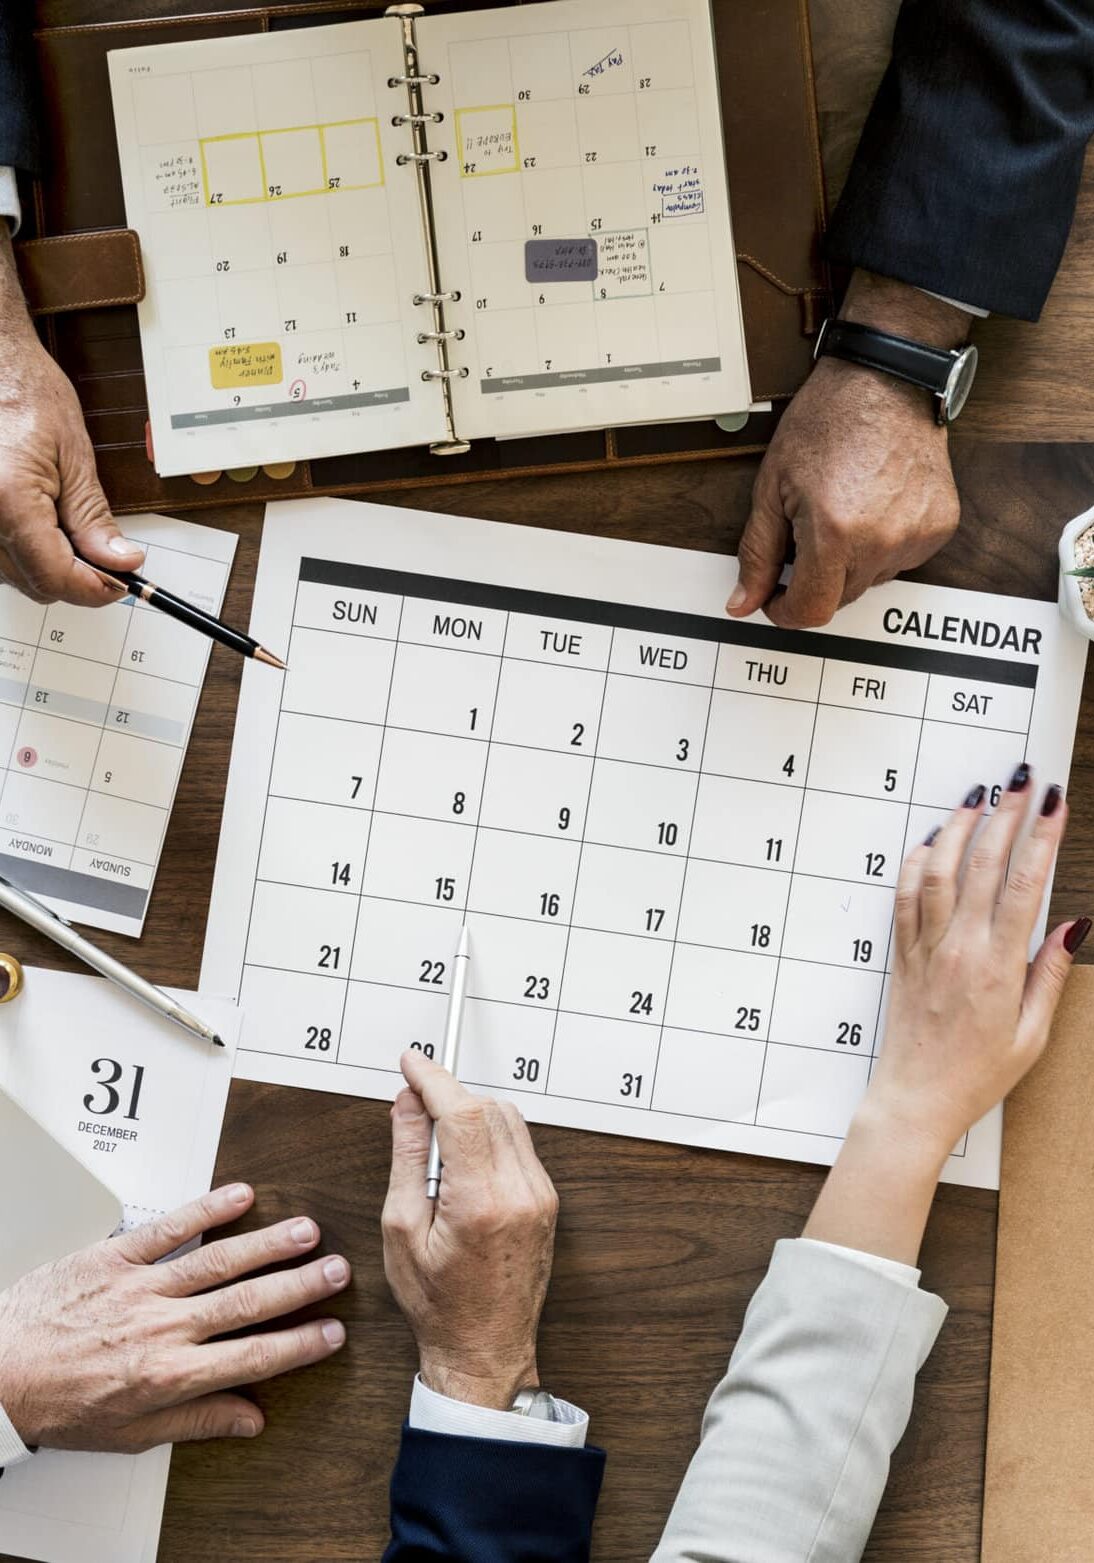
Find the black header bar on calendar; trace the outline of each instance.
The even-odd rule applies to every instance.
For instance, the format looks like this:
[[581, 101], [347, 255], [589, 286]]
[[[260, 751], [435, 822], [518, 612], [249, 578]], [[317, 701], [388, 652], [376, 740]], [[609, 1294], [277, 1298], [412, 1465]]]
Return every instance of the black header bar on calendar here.
[[614, 602], [307, 557], [300, 558], [299, 581], [351, 590], [369, 591], [615, 627], [778, 652], [905, 669], [1035, 689], [1038, 671], [1036, 663], [990, 658], [962, 652], [839, 636], [822, 631], [792, 630], [672, 610]]

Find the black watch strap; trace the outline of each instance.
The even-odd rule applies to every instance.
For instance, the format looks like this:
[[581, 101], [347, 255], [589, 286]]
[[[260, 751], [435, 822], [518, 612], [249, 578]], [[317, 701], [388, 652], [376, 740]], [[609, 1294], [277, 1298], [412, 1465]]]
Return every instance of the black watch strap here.
[[941, 396], [946, 388], [959, 352], [929, 346], [885, 332], [863, 324], [830, 317], [823, 323], [813, 357], [833, 356], [867, 367], [874, 368]]

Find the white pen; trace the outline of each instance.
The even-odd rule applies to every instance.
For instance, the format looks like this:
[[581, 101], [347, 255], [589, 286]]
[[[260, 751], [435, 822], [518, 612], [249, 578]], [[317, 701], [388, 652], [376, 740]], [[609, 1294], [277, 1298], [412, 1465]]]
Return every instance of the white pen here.
[[[470, 939], [469, 930], [466, 923], [461, 929], [453, 961], [452, 976], [440, 1064], [451, 1073], [456, 1075], [470, 954]], [[432, 1131], [426, 1179], [426, 1191], [428, 1199], [436, 1199], [439, 1190], [442, 1166], [435, 1123]]]
[[166, 993], [84, 938], [69, 922], [33, 896], [0, 876], [0, 905], [74, 955], [147, 1006], [201, 1040], [223, 1047], [223, 1041], [208, 1025], [187, 1011]]

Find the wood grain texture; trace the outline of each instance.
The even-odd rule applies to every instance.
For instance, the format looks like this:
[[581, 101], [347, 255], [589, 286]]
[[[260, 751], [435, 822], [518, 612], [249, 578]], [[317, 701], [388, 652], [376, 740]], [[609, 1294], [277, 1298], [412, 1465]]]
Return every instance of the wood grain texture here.
[[[543, 1327], [541, 1361], [545, 1381], [590, 1409], [595, 1439], [611, 1451], [594, 1552], [600, 1563], [632, 1563], [649, 1555], [698, 1434], [703, 1403], [725, 1362], [775, 1238], [797, 1233], [824, 1174], [818, 1168], [540, 1128], [536, 1142], [563, 1198], [555, 1273]], [[378, 1557], [386, 1535], [386, 1485], [414, 1365], [411, 1343], [384, 1283], [377, 1225], [388, 1163], [387, 1109], [383, 1104], [238, 1082], [232, 1089], [217, 1175], [250, 1180], [258, 1189], [257, 1221], [306, 1210], [355, 1265], [355, 1284], [334, 1307], [349, 1326], [349, 1345], [333, 1362], [257, 1390], [270, 1427], [253, 1445], [182, 1447], [175, 1453], [160, 1556], [163, 1563], [229, 1558], [235, 1563], [352, 1563]], [[1018, 332], [1016, 409], [993, 386], [990, 366], [960, 428], [982, 436], [954, 444], [964, 519], [959, 537], [920, 573], [921, 579], [1048, 598], [1055, 592], [1053, 541], [1062, 522], [1088, 504], [1094, 480], [1094, 452], [1077, 445], [988, 445], [984, 439], [1076, 439], [1090, 427], [1081, 329], [1062, 354], [1048, 319], [1039, 334]], [[874, 1563], [974, 1563], [978, 1556], [996, 1200], [986, 1192], [944, 1188], [936, 1203], [923, 1253], [925, 1282], [947, 1297], [952, 1315], [921, 1377], [913, 1422], [900, 1448], [867, 1556]], [[733, 550], [745, 517], [756, 462], [743, 460], [398, 493], [391, 503], [717, 551]], [[157, 982], [191, 984], [197, 980], [238, 688], [239, 663], [215, 647], [146, 930], [139, 944], [105, 935], [101, 941]], [[818, 83], [830, 184], [838, 188], [885, 56], [897, 0], [813, 0]], [[1088, 682], [1071, 785], [1073, 820], [1056, 877], [1053, 917], [1083, 912], [1094, 876], [1094, 687]], [[246, 623], [261, 519], [252, 506], [202, 517], [241, 535], [225, 616]], [[38, 0], [42, 25], [113, 19], [114, 0]], [[0, 942], [35, 964], [68, 965], [51, 946], [0, 916]], [[1085, 205], [1068, 262], [1081, 296], [1082, 247], [1094, 242]], [[145, 15], [205, 11], [208, 0], [145, 0]], [[1086, 319], [1068, 284], [1059, 297], [1070, 322]], [[981, 340], [1008, 339], [1006, 323], [992, 322]], [[1031, 411], [1023, 384], [1045, 392]]]
[[[541, 1337], [544, 1380], [590, 1409], [595, 1439], [611, 1451], [594, 1552], [600, 1563], [628, 1563], [649, 1556], [696, 1438], [705, 1397], [720, 1374], [776, 1238], [798, 1233], [824, 1173], [815, 1167], [541, 1128], [535, 1140], [563, 1199], [555, 1273]], [[386, 1485], [414, 1366], [411, 1342], [384, 1283], [377, 1220], [386, 1181], [389, 1131], [385, 1104], [238, 1082], [233, 1085], [217, 1175], [250, 1180], [258, 1190], [257, 1220], [308, 1211], [356, 1267], [353, 1288], [334, 1307], [349, 1327], [349, 1345], [337, 1360], [256, 1391], [270, 1425], [255, 1444], [179, 1448], [174, 1455], [160, 1563], [192, 1563], [210, 1553], [245, 1563], [340, 1563], [377, 1558], [386, 1536]], [[952, 1314], [921, 1377], [913, 1424], [901, 1446], [867, 1557], [875, 1562], [973, 1563], [978, 1554], [996, 1199], [987, 1192], [943, 1189], [923, 1248], [924, 1281], [947, 1297]], [[744, 521], [755, 463], [747, 460], [393, 495], [396, 504], [719, 551], [733, 551]], [[1052, 538], [1094, 485], [1094, 453], [1081, 447], [988, 446], [968, 441], [954, 452], [965, 509], [961, 534], [920, 574], [936, 582], [1052, 597]], [[197, 980], [240, 672], [236, 659], [215, 648], [144, 937], [137, 943], [103, 934], [101, 941], [157, 981], [192, 985]], [[1089, 720], [1093, 686], [1087, 692], [1071, 789], [1074, 817], [1057, 876], [1053, 916], [1081, 913], [1094, 873], [1094, 731]], [[221, 512], [215, 522], [241, 535], [225, 616], [246, 622], [261, 520], [253, 507]], [[0, 944], [36, 964], [64, 965], [54, 948], [0, 916]]]

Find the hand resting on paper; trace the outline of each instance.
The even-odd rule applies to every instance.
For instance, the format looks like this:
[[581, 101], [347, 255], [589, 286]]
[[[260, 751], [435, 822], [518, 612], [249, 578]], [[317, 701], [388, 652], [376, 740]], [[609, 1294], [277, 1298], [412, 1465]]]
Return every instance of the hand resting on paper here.
[[1032, 965], [1027, 964], [1028, 948], [1068, 813], [1059, 789], [1051, 786], [1037, 801], [1038, 812], [1030, 835], [1010, 854], [1032, 798], [1031, 773], [1025, 764], [1017, 769], [992, 818], [975, 834], [983, 816], [985, 787], [974, 788], [944, 826], [909, 854], [898, 882], [893, 937], [893, 984], [884, 1042], [869, 1085], [837, 1161], [805, 1229], [805, 1235], [914, 1264], [936, 1184], [947, 1158], [964, 1133], [1013, 1089], [1041, 1055], [1074, 954], [1091, 927], [1084, 917], [1058, 926], [1043, 943]]
[[344, 1325], [330, 1318], [218, 1342], [214, 1337], [269, 1321], [342, 1292], [351, 1277], [348, 1263], [338, 1255], [245, 1280], [251, 1271], [309, 1254], [321, 1237], [313, 1220], [297, 1217], [260, 1230], [225, 1238], [161, 1263], [165, 1256], [210, 1229], [238, 1219], [253, 1205], [253, 1190], [232, 1184], [142, 1227], [35, 1270], [0, 1295], [0, 1400], [25, 1444], [59, 1448], [134, 1453], [165, 1443], [221, 1437], [251, 1437], [263, 1431], [263, 1414], [250, 1400], [230, 1390], [328, 1358], [345, 1343]]
[[[774, 623], [786, 628], [820, 626], [868, 589], [924, 562], [949, 540], [959, 521], [959, 502], [951, 470], [946, 429], [938, 426], [928, 393], [872, 369], [823, 357], [784, 413], [753, 485], [751, 512], [739, 546], [740, 579], [726, 610], [739, 618], [763, 609]], [[970, 316], [903, 283], [856, 273], [840, 311], [841, 317], [940, 347], [956, 346], [966, 338]], [[787, 589], [778, 587], [791, 533], [796, 544], [796, 559]]]
[[[518, 1390], [538, 1383], [535, 1339], [551, 1271], [558, 1196], [535, 1152], [527, 1126], [515, 1106], [472, 1095], [446, 1071], [414, 1050], [400, 1060], [408, 1085], [392, 1107], [393, 1151], [390, 1185], [382, 1217], [386, 1277], [417, 1339], [422, 1382], [438, 1393], [466, 1403], [508, 1410]], [[433, 1118], [436, 1123], [444, 1170], [437, 1201], [427, 1199], [425, 1180]]]
[[74, 556], [73, 544], [89, 559], [108, 569], [138, 570], [145, 554], [142, 546], [125, 539], [114, 522], [97, 476], [93, 451], [73, 386], [39, 342], [23, 298], [6, 223], [0, 218], [0, 577], [39, 602], [61, 600], [82, 606], [103, 606], [118, 600], [120, 593]]

